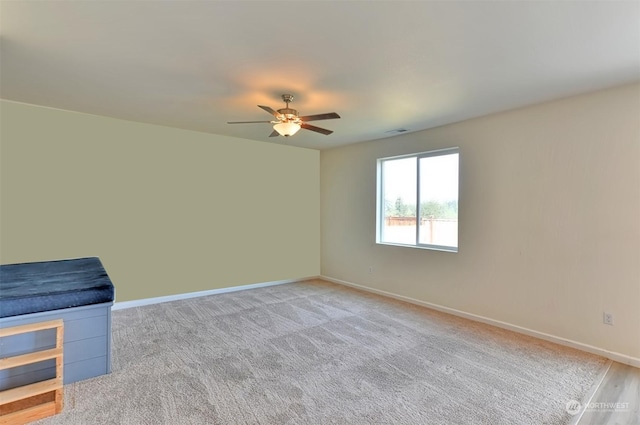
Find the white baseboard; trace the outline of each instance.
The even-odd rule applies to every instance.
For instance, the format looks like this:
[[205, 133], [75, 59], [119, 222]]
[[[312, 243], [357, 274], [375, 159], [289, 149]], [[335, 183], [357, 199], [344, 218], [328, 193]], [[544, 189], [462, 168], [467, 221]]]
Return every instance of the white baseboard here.
[[317, 276], [296, 279], [292, 279], [266, 282], [230, 287], [194, 292], [177, 294], [173, 295], [128, 301], [114, 303], [112, 307], [112, 311], [167, 302], [205, 296], [239, 291], [277, 285], [304, 281], [319, 278]]
[[637, 358], [564, 338], [530, 329], [482, 316], [427, 302], [381, 290], [376, 289], [350, 282], [325, 276], [320, 276], [320, 279], [384, 296], [396, 299], [425, 307], [442, 312], [505, 329], [562, 345], [605, 357], [618, 362], [640, 368], [640, 358]]

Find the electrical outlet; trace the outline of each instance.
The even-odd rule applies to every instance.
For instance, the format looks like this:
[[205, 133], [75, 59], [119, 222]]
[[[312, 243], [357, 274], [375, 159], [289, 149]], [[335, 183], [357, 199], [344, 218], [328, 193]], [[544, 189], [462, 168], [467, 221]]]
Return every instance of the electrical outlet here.
[[374, 266], [369, 266], [368, 271], [369, 273], [373, 273], [374, 268], [372, 267]]
[[614, 324], [614, 318], [613, 314], [605, 312], [603, 314], [603, 322], [604, 324], [613, 326]]

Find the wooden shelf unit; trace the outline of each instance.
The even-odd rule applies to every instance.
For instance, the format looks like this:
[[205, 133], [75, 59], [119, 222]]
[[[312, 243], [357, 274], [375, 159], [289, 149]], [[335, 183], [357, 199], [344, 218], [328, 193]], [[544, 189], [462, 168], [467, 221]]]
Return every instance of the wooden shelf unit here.
[[62, 319], [48, 321], [0, 329], [0, 338], [55, 328], [56, 332], [56, 347], [54, 348], [0, 359], [0, 370], [22, 366], [47, 360], [55, 359], [56, 369], [56, 374], [55, 378], [50, 379], [6, 390], [0, 391], [0, 425], [21, 425], [60, 413], [63, 407], [63, 356], [64, 324]]

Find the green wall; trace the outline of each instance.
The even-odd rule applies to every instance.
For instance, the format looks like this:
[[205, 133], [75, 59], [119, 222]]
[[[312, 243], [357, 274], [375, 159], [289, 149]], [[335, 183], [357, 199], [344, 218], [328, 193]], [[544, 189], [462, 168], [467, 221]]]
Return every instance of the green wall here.
[[319, 151], [156, 126], [5, 101], [0, 104], [1, 129], [0, 136], [0, 260], [2, 264], [90, 256], [99, 256], [116, 286], [117, 302], [263, 282], [301, 278], [319, 275]]

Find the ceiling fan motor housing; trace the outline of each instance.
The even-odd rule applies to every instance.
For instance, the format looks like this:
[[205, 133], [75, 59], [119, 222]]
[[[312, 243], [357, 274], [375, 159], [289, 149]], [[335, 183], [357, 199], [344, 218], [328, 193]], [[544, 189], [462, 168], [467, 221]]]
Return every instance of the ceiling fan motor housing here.
[[298, 114], [297, 110], [289, 108], [282, 108], [277, 111], [282, 117], [284, 120], [289, 121], [293, 121], [297, 119], [298, 118]]
[[293, 95], [289, 94], [283, 94], [282, 97], [283, 101], [286, 103], [286, 107], [278, 110], [277, 112], [281, 115], [280, 119], [289, 122], [299, 122], [298, 117], [298, 113], [296, 109], [289, 108], [289, 103], [293, 101]]

